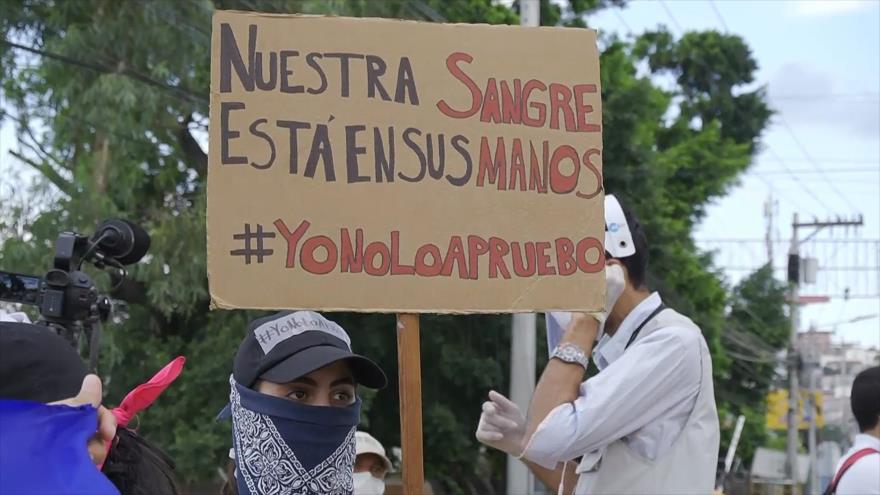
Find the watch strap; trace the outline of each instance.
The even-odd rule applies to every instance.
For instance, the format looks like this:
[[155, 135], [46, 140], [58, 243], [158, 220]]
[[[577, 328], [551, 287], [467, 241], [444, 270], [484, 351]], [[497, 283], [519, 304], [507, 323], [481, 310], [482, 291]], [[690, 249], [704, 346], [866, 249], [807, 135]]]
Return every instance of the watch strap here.
[[577, 364], [581, 366], [586, 370], [589, 364], [589, 357], [582, 347], [572, 343], [563, 343], [555, 348], [549, 358], [555, 358], [570, 364]]

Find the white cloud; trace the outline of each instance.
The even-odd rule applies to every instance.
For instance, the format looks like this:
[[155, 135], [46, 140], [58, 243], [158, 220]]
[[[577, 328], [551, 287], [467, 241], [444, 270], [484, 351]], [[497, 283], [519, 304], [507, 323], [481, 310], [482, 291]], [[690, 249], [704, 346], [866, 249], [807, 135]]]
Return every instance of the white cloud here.
[[877, 0], [799, 0], [792, 3], [795, 14], [810, 17], [843, 14], [866, 10], [878, 4]]

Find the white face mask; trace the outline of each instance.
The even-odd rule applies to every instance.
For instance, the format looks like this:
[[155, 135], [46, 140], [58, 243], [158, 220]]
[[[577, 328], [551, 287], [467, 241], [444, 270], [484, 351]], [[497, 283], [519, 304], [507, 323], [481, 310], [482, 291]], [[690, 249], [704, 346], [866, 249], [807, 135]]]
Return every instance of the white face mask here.
[[604, 331], [608, 316], [625, 289], [626, 283], [624, 272], [621, 266], [616, 264], [612, 264], [605, 267], [606, 289], [606, 298], [604, 310], [605, 320], [601, 322], [597, 340], [601, 340], [605, 335]]
[[354, 495], [383, 495], [385, 490], [385, 481], [374, 477], [370, 472], [355, 472], [353, 475]]

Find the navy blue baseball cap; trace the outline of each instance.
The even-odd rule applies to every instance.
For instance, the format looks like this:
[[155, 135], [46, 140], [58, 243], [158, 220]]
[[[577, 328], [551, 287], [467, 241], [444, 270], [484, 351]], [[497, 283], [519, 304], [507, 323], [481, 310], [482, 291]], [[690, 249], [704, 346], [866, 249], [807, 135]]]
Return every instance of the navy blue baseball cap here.
[[343, 360], [348, 364], [357, 383], [372, 389], [381, 389], [387, 385], [387, 377], [378, 365], [367, 358], [353, 353], [348, 335], [340, 325], [313, 311], [286, 311], [254, 320], [249, 325], [247, 333], [238, 350], [233, 364], [233, 376], [239, 384], [252, 388], [258, 379], [279, 383], [287, 383], [337, 361]]

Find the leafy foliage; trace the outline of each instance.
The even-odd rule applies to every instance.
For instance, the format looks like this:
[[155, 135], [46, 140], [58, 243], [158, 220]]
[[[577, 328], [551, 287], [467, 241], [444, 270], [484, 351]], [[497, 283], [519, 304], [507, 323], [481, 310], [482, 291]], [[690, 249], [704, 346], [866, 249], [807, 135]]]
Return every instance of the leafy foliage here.
[[[726, 324], [725, 341], [730, 354], [735, 355], [736, 359], [723, 377], [716, 381], [716, 397], [724, 408], [722, 412], [729, 420], [742, 413], [746, 420], [737, 453], [746, 462], [750, 461], [756, 448], [765, 444], [769, 436], [764, 424], [767, 410], [766, 395], [775, 383], [776, 368], [781, 364], [775, 356], [787, 346], [790, 334], [790, 320], [784, 309], [786, 286], [773, 278], [772, 268], [768, 265], [755, 272], [738, 284], [733, 291], [730, 310]], [[723, 438], [723, 446], [728, 445], [731, 429], [727, 429]]]
[[[452, 22], [518, 23], [517, 10], [489, 0], [303, 0], [79, 1], [7, 0], [0, 4], [0, 26], [7, 41], [38, 50], [41, 54], [4, 44], [0, 50], [5, 118], [16, 122], [19, 144], [18, 159], [36, 179], [35, 191], [44, 203], [38, 210], [21, 198], [33, 191], [2, 192], [0, 267], [37, 274], [50, 266], [53, 240], [60, 230], [90, 231], [100, 218], [125, 217], [145, 226], [153, 239], [150, 258], [135, 267], [117, 297], [130, 303], [129, 319], [106, 330], [101, 370], [107, 384], [108, 403], [116, 403], [126, 391], [177, 354], [188, 356], [184, 375], [142, 419], [141, 432], [172, 454], [185, 480], [209, 480], [226, 460], [230, 427], [212, 419], [226, 401], [232, 357], [248, 321], [259, 312], [210, 312], [205, 263], [205, 183], [207, 159], [196, 138], [204, 135], [208, 108], [210, 19], [213, 8], [389, 17]], [[711, 346], [717, 376], [732, 388], [743, 383], [721, 346], [728, 294], [708, 255], [699, 253], [689, 234], [711, 200], [723, 195], [746, 169], [769, 115], [762, 90], [745, 92], [757, 66], [742, 39], [713, 32], [689, 33], [679, 40], [660, 31], [626, 42], [612, 36], [602, 40], [605, 188], [625, 198], [643, 221], [651, 243], [652, 283], [672, 305], [698, 322]], [[473, 435], [481, 403], [489, 389], [508, 390], [509, 318], [500, 316], [425, 316], [422, 337], [425, 450], [427, 474], [452, 488], [481, 487], [480, 450]], [[355, 349], [376, 359], [392, 378], [390, 388], [365, 397], [364, 425], [387, 445], [399, 445], [396, 342], [392, 315], [335, 314], [331, 316], [351, 331]], [[594, 11], [624, 3], [620, 0], [570, 0], [565, 3], [541, 1], [543, 25], [585, 26]], [[489, 469], [498, 489], [505, 457], [489, 453]], [[747, 306], [766, 285], [735, 293]], [[748, 403], [721, 407], [758, 407], [757, 392], [748, 391]], [[663, 89], [654, 81], [669, 74], [676, 79], [671, 89]], [[735, 302], [731, 318], [741, 315]], [[769, 307], [778, 301], [761, 299]]]

